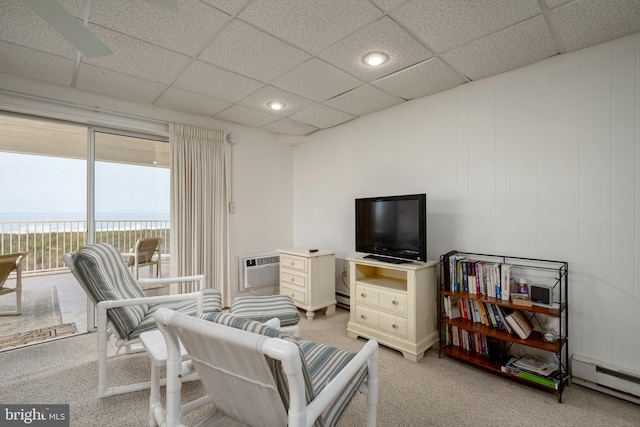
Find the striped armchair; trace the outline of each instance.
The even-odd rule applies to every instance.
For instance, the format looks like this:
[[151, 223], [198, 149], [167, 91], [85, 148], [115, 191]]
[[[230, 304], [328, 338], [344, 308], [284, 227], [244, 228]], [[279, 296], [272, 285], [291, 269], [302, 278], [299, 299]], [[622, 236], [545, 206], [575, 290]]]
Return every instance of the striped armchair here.
[[190, 316], [221, 311], [221, 293], [217, 290], [204, 288], [204, 275], [173, 278], [151, 279], [144, 282], [165, 285], [173, 283], [196, 282], [200, 283], [200, 290], [189, 294], [170, 295], [147, 297], [138, 282], [127, 267], [119, 251], [113, 245], [106, 243], [86, 245], [76, 252], [64, 255], [63, 259], [90, 299], [95, 304], [97, 312], [97, 336], [98, 342], [99, 396], [104, 397], [150, 388], [150, 382], [138, 383], [115, 387], [108, 387], [107, 370], [107, 348], [110, 335], [115, 336], [114, 344], [119, 348], [124, 348], [126, 353], [143, 350], [140, 346], [135, 347], [141, 333], [156, 328], [154, 313], [161, 308], [168, 308]]
[[161, 309], [156, 312], [156, 321], [166, 340], [168, 349], [166, 410], [151, 411], [165, 418], [150, 420], [166, 427], [182, 426], [180, 408], [180, 380], [181, 360], [179, 343], [183, 344], [216, 409], [202, 425], [249, 425], [255, 427], [290, 426], [335, 427], [358, 391], [367, 393], [367, 423], [369, 427], [376, 425], [377, 396], [377, 365], [378, 343], [370, 339], [358, 353], [343, 350], [295, 337], [261, 323], [228, 313], [212, 313], [191, 317], [169, 310]]

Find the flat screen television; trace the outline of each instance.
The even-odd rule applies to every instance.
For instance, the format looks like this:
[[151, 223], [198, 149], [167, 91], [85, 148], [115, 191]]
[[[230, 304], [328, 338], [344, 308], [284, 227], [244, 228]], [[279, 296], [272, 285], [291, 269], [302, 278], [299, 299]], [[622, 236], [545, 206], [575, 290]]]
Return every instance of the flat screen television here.
[[391, 257], [390, 262], [397, 258], [399, 263], [405, 260], [426, 261], [426, 194], [415, 194], [411, 195], [359, 198], [355, 200], [356, 251], [376, 256]]

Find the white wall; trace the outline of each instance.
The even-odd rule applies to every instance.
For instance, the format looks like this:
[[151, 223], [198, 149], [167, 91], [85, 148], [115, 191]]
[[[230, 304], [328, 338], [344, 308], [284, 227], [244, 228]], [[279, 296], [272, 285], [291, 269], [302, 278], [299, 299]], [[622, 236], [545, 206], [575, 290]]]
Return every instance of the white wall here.
[[558, 56], [511, 72], [474, 82], [440, 94], [416, 100], [308, 136], [308, 142], [294, 149], [294, 245], [336, 250], [340, 259], [354, 254], [354, 197], [426, 192], [428, 200], [428, 257], [434, 260], [451, 249], [476, 252], [569, 261], [570, 352], [640, 371], [640, 270], [640, 48], [640, 35], [636, 34], [573, 53]]
[[[300, 142], [294, 138], [284, 138], [271, 133], [205, 117], [191, 115], [121, 100], [77, 90], [0, 73], [0, 110], [25, 113], [41, 116], [162, 135], [168, 136], [168, 122], [183, 123], [236, 133], [240, 142], [232, 148], [232, 195], [236, 205], [236, 213], [229, 214], [230, 280], [225, 291], [227, 306], [238, 292], [238, 257], [247, 254], [270, 252], [283, 247], [291, 247], [293, 242], [292, 207], [293, 148], [290, 144]], [[257, 289], [256, 293], [271, 294], [277, 290], [277, 286]]]

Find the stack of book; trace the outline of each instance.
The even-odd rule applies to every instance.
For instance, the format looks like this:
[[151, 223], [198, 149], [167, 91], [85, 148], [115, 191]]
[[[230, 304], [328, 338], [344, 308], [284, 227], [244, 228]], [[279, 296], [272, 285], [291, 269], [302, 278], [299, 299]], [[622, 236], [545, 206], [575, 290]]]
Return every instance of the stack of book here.
[[501, 367], [502, 372], [522, 378], [558, 390], [558, 383], [554, 378], [558, 371], [559, 367], [559, 363], [551, 358], [547, 359], [533, 355], [527, 355], [517, 358], [513, 358], [505, 365]]
[[445, 275], [445, 289], [452, 292], [462, 292], [474, 295], [481, 295], [507, 301], [510, 299], [511, 275], [512, 266], [509, 264], [472, 260], [460, 255], [449, 255], [445, 258], [449, 265], [448, 270]]
[[506, 321], [509, 325], [515, 334], [519, 336], [521, 339], [525, 339], [529, 337], [533, 331], [533, 327], [531, 323], [523, 313], [518, 310], [513, 310], [512, 312], [504, 316]]

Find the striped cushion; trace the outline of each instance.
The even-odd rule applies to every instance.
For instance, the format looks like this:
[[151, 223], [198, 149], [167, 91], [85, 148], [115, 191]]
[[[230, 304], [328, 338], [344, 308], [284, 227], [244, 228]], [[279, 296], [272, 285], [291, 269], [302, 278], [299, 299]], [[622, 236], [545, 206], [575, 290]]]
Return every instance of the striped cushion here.
[[[144, 319], [128, 334], [127, 339], [133, 339], [138, 338], [140, 334], [146, 331], [156, 329], [157, 325], [153, 314], [160, 308], [166, 308], [180, 312], [187, 315], [193, 316], [197, 315], [196, 301], [190, 300], [184, 301], [166, 302], [149, 305], [149, 308], [145, 315]], [[221, 312], [222, 308], [220, 291], [216, 289], [203, 289], [203, 313], [210, 313]]]
[[[356, 353], [313, 342], [296, 337], [292, 337], [277, 330], [255, 321], [241, 318], [229, 313], [214, 313], [198, 316], [204, 319], [229, 326], [293, 342], [297, 345], [301, 353], [302, 367], [306, 390], [307, 403], [311, 402], [317, 394], [323, 390], [327, 383], [337, 376], [344, 367], [355, 357]], [[367, 368], [365, 365], [332, 404], [325, 410], [320, 418], [315, 421], [315, 427], [328, 426], [336, 426], [343, 415], [352, 399], [367, 376]], [[280, 394], [287, 408], [289, 404], [289, 395], [286, 377], [278, 363], [275, 375]]]
[[300, 321], [299, 313], [291, 298], [285, 295], [272, 295], [268, 296], [243, 296], [235, 298], [230, 307], [230, 312], [238, 316], [251, 319], [263, 323], [275, 317], [279, 318], [281, 327], [296, 325]]
[[[126, 266], [120, 252], [113, 246], [107, 243], [101, 243], [84, 246], [73, 255], [73, 262], [75, 269], [91, 300], [95, 303], [108, 300], [119, 300], [133, 298], [141, 298], [146, 296]], [[131, 331], [144, 319], [149, 305], [143, 304], [133, 306], [121, 307], [108, 310], [108, 318], [116, 331], [121, 338], [127, 337]]]
[[[99, 243], [85, 246], [77, 251], [73, 256], [75, 269], [92, 301], [96, 303], [108, 300], [118, 300], [134, 298], [143, 298], [147, 296], [126, 266], [122, 256], [115, 247], [107, 243]], [[179, 301], [152, 305], [144, 304], [115, 308], [107, 310], [107, 316], [119, 337], [123, 339], [136, 339], [142, 332], [156, 328], [156, 323], [153, 315], [159, 307], [166, 307], [190, 315], [195, 315], [197, 310], [195, 301]], [[203, 305], [203, 312], [221, 311], [222, 307], [220, 291], [207, 288], [204, 292]]]

